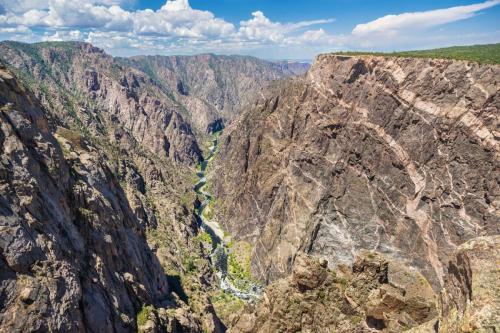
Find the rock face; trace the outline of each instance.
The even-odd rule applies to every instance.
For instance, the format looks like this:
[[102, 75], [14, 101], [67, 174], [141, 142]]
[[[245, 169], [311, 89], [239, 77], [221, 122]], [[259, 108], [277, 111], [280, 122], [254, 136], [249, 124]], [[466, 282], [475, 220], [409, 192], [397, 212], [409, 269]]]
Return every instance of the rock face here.
[[305, 73], [310, 66], [305, 63], [288, 63], [284, 62], [276, 63], [266, 61], [251, 57], [241, 56], [217, 56], [210, 54], [192, 56], [144, 56], [120, 59], [122, 63], [136, 68], [150, 75], [164, 89], [190, 112], [190, 122], [199, 132], [203, 133], [221, 129], [224, 124], [229, 123], [237, 117], [245, 106], [251, 106], [267, 84], [271, 81]]
[[417, 333], [497, 332], [499, 328], [498, 320], [500, 312], [498, 261], [500, 257], [500, 236], [474, 238], [459, 247], [450, 262], [445, 286], [437, 297], [428, 281], [414, 269], [406, 267], [399, 262], [387, 259], [375, 252], [361, 251], [351, 270], [342, 265], [335, 271], [328, 270], [326, 261], [299, 253], [295, 259], [291, 276], [278, 280], [268, 287], [261, 301], [255, 306], [249, 306], [233, 320], [233, 325], [229, 332], [405, 332]]
[[1, 330], [7, 332], [52, 331], [112, 331], [123, 332], [134, 330], [136, 309], [143, 303], [166, 307], [169, 302], [169, 285], [158, 261], [147, 245], [143, 228], [139, 225], [127, 200], [123, 189], [106, 164], [103, 156], [77, 133], [62, 129], [53, 135], [40, 103], [2, 67], [0, 75], [0, 143], [2, 147], [0, 158], [0, 219], [2, 231], [0, 235], [1, 262], [0, 267], [1, 282], [0, 286], [1, 302], [0, 323]]
[[446, 60], [320, 55], [304, 79], [299, 78], [277, 85], [264, 101], [228, 128], [221, 140], [220, 152], [212, 169], [212, 181], [218, 204], [219, 220], [232, 235], [255, 244], [252, 265], [254, 273], [266, 282], [289, 274], [295, 253], [301, 250], [334, 263], [352, 264], [360, 249], [375, 250], [419, 268], [436, 289], [443, 285], [450, 254], [464, 241], [480, 235], [498, 234], [500, 226], [499, 150], [500, 66]]
[[498, 332], [500, 328], [500, 286], [499, 282], [500, 274], [498, 267], [500, 260], [500, 236], [494, 236], [476, 238], [460, 246], [449, 264], [448, 274], [445, 280], [445, 287], [441, 293], [442, 317], [440, 324], [440, 332]]
[[437, 316], [436, 297], [430, 285], [423, 276], [414, 270], [406, 268], [399, 263], [388, 261], [376, 253], [366, 251], [357, 258], [351, 272], [344, 267], [336, 271], [328, 270], [326, 261], [300, 254], [296, 257], [291, 276], [283, 280], [279, 280], [268, 287], [261, 302], [255, 307], [250, 306], [235, 319], [230, 332], [372, 332], [376, 331], [393, 332], [400, 332], [427, 322], [434, 323]]

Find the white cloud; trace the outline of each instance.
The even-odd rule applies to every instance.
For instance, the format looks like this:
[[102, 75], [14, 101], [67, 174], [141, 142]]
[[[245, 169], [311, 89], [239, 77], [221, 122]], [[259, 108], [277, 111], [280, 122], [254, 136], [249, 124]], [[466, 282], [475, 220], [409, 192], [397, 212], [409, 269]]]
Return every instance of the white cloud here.
[[18, 26], [16, 27], [10, 27], [0, 28], [0, 33], [3, 34], [10, 34], [23, 33], [27, 33], [32, 31], [27, 27], [25, 26]]
[[305, 45], [328, 46], [339, 46], [344, 45], [347, 40], [347, 37], [342, 35], [333, 35], [329, 34], [323, 29], [316, 30], [310, 30], [306, 31], [300, 35], [292, 37], [285, 39], [285, 43], [289, 45], [298, 45], [296, 46]]
[[243, 39], [250, 40], [255, 40], [275, 42], [280, 42], [284, 40], [287, 35], [300, 29], [314, 25], [323, 24], [333, 22], [333, 19], [329, 19], [310, 21], [305, 21], [294, 23], [283, 24], [278, 22], [273, 22], [265, 16], [263, 12], [257, 11], [252, 13], [253, 18], [249, 20], [240, 22], [240, 26], [238, 36]]
[[57, 31], [53, 34], [45, 33], [41, 39], [43, 41], [77, 41], [82, 40], [83, 36], [82, 32], [78, 30], [72, 30], [70, 31]]
[[132, 30], [137, 34], [152, 34], [175, 37], [206, 38], [221, 36], [227, 36], [235, 31], [234, 25], [223, 20], [215, 17], [211, 12], [198, 10], [191, 8], [187, 0], [170, 0], [162, 7], [156, 11], [148, 10], [138, 11], [132, 14], [133, 20], [133, 25]]
[[473, 17], [478, 11], [492, 7], [500, 4], [500, 0], [492, 0], [481, 3], [464, 6], [460, 6], [443, 9], [433, 10], [420, 12], [406, 13], [395, 15], [388, 15], [364, 24], [359, 24], [353, 29], [352, 34], [356, 36], [362, 36], [372, 34], [378, 34], [382, 35], [393, 36], [403, 31], [423, 29]]
[[[492, 0], [476, 4], [429, 11], [388, 15], [367, 23], [357, 25], [350, 34], [336, 35], [328, 32], [327, 25], [335, 20], [328, 19], [294, 22], [277, 22], [270, 19], [261, 11], [252, 12], [250, 19], [234, 24], [217, 17], [212, 12], [192, 8], [187, 0], [167, 0], [159, 10], [132, 10], [128, 6], [136, 0], [0, 0], [0, 39], [10, 39], [35, 42], [45, 40], [83, 40], [103, 48], [113, 54], [125, 55], [136, 54], [190, 54], [203, 52], [252, 54], [264, 57], [303, 57], [339, 49], [374, 49], [378, 50], [431, 47], [463, 43], [466, 34], [453, 36], [435, 31], [431, 35], [426, 29], [447, 23], [472, 17], [482, 10], [499, 4], [500, 0]], [[498, 42], [499, 30], [492, 29], [479, 41]]]

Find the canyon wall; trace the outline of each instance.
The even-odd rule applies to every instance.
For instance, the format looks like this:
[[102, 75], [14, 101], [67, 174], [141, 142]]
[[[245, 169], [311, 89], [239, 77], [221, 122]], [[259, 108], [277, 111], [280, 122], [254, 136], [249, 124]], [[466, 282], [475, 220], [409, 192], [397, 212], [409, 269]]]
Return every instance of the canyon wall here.
[[1, 234], [0, 238], [1, 254], [1, 330], [7, 332], [46, 331], [131, 331], [135, 326], [135, 310], [145, 303], [166, 307], [169, 302], [169, 285], [157, 258], [150, 250], [146, 242], [143, 226], [139, 224], [122, 186], [106, 164], [104, 155], [86, 142], [78, 133], [60, 128], [53, 133], [40, 103], [3, 67], [0, 71], [0, 142], [2, 146], [0, 161], [0, 185], [2, 192], [0, 207]]
[[499, 153], [500, 65], [481, 65], [462, 61], [339, 55], [328, 54], [319, 56], [305, 77], [293, 79], [277, 84], [260, 104], [226, 129], [221, 141], [220, 152], [212, 170], [212, 180], [221, 224], [234, 236], [254, 244], [252, 259], [252, 271], [264, 281], [269, 282], [289, 274], [297, 251], [302, 251], [328, 260], [331, 266], [341, 263], [350, 264], [361, 249], [375, 250], [418, 268], [431, 282], [436, 289], [442, 285], [450, 254], [462, 243], [473, 237], [499, 233], [500, 223]]
[[185, 109], [189, 111], [191, 124], [201, 133], [221, 129], [224, 124], [228, 124], [238, 116], [247, 107], [252, 106], [255, 99], [265, 92], [268, 82], [302, 74], [308, 70], [309, 64], [305, 63], [271, 62], [247, 56], [218, 56], [211, 54], [191, 56], [141, 56], [119, 59], [119, 61], [149, 74], [166, 91], [173, 96]]

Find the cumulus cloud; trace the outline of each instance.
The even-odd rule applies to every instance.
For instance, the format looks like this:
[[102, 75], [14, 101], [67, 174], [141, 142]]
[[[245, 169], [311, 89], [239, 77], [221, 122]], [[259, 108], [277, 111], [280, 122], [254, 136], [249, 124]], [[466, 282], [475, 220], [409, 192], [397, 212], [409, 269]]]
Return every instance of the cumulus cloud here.
[[388, 15], [367, 23], [359, 24], [353, 29], [352, 34], [358, 36], [373, 34], [379, 34], [393, 36], [402, 31], [418, 29], [423, 29], [448, 23], [473, 17], [477, 12], [500, 4], [500, 0], [492, 0], [476, 4], [420, 12], [404, 13], [396, 15]]
[[191, 8], [187, 0], [170, 0], [162, 7], [156, 11], [148, 10], [138, 11], [132, 14], [133, 23], [130, 29], [137, 34], [152, 34], [176, 37], [207, 38], [222, 36], [226, 36], [234, 32], [234, 25], [223, 20], [215, 17], [211, 12], [198, 10]]
[[252, 13], [253, 18], [249, 20], [240, 22], [239, 37], [249, 40], [256, 40], [276, 42], [280, 42], [284, 40], [287, 35], [300, 29], [314, 25], [323, 24], [333, 22], [333, 19], [326, 19], [310, 21], [304, 21], [296, 23], [289, 23], [285, 24], [277, 22], [273, 22], [265, 16], [263, 12], [257, 11]]
[[[114, 31], [133, 32], [139, 34], [153, 34], [177, 37], [190, 37], [197, 38], [228, 35], [234, 31], [234, 25], [216, 17], [211, 12], [192, 9], [187, 0], [168, 0], [163, 7], [156, 11], [150, 10], [128, 11], [121, 8], [118, 4], [124, 1], [114, 0], [88, 0], [84, 2], [71, 0], [22, 0], [14, 6], [3, 4], [6, 12], [0, 18], [0, 25], [22, 25], [32, 27], [95, 29], [106, 31]], [[23, 12], [23, 9], [32, 8]]]
[[[491, 0], [476, 4], [429, 11], [388, 15], [367, 23], [357, 25], [350, 34], [336, 35], [328, 32], [327, 26], [335, 21], [330, 18], [296, 22], [277, 22], [270, 19], [261, 11], [254, 11], [249, 18], [234, 24], [216, 16], [209, 11], [192, 8], [187, 0], [168, 0], [158, 9], [131, 10], [129, 5], [136, 0], [0, 0], [0, 39], [12, 39], [32, 42], [50, 40], [81, 40], [90, 42], [114, 54], [126, 55], [133, 54], [197, 53], [204, 52], [231, 53], [247, 53], [267, 57], [271, 48], [274, 55], [297, 57], [343, 48], [355, 49], [379, 47], [414, 47], [436, 39], [437, 35], [419, 34], [416, 28], [424, 29], [472, 17], [480, 11], [499, 4], [500, 0]], [[497, 38], [499, 31], [484, 39]], [[457, 41], [449, 36], [448, 41]]]

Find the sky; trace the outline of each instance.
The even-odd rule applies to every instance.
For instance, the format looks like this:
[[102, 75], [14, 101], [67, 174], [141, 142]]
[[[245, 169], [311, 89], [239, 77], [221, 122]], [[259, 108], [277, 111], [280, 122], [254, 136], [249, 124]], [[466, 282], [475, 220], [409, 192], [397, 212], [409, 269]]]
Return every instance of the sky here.
[[113, 55], [126, 56], [144, 54], [159, 54], [163, 55], [207, 53], [251, 55], [267, 59], [310, 59], [320, 53], [348, 50], [393, 51], [500, 42], [500, 0], [475, 1], [385, 0], [0, 0], [0, 40], [14, 40], [28, 42], [76, 40], [89, 42]]

